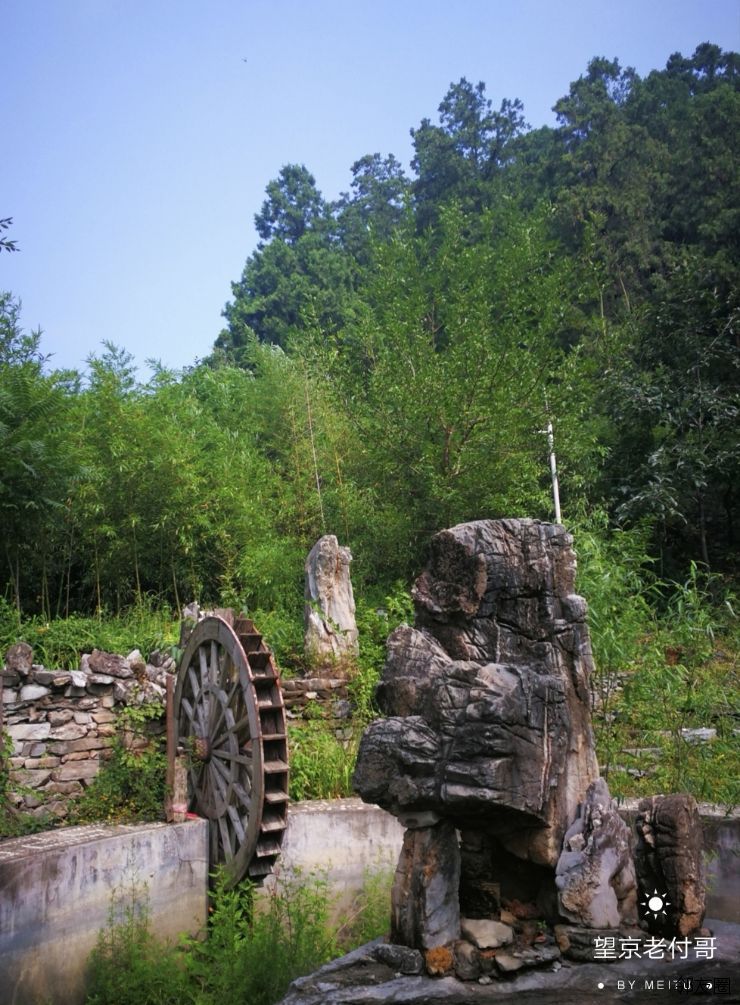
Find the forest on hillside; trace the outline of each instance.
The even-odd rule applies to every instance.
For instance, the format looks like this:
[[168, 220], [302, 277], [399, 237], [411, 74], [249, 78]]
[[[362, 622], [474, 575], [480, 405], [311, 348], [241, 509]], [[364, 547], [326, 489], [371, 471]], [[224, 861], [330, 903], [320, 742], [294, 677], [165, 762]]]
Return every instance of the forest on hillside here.
[[[565, 525], [600, 542], [615, 564], [639, 556], [660, 581], [681, 580], [698, 567], [732, 580], [737, 573], [740, 508], [739, 335], [740, 56], [707, 43], [642, 78], [615, 60], [596, 58], [555, 104], [557, 126], [531, 129], [518, 99], [490, 100], [484, 84], [461, 79], [443, 96], [436, 115], [412, 129], [414, 154], [409, 175], [393, 154], [367, 153], [351, 165], [351, 191], [328, 203], [307, 166], [287, 163], [270, 183], [255, 222], [260, 239], [232, 290], [211, 355], [179, 373], [159, 368], [142, 384], [126, 350], [106, 343], [85, 373], [51, 370], [39, 334], [24, 331], [17, 290], [0, 294], [0, 602], [24, 614], [50, 619], [74, 613], [117, 612], [145, 597], [174, 608], [194, 598], [264, 610], [301, 611], [304, 556], [321, 533], [334, 533], [353, 550], [356, 590], [376, 596], [411, 582], [433, 532], [463, 520], [510, 515], [553, 519], [546, 428], [553, 423]], [[0, 256], [14, 251], [5, 219]]]

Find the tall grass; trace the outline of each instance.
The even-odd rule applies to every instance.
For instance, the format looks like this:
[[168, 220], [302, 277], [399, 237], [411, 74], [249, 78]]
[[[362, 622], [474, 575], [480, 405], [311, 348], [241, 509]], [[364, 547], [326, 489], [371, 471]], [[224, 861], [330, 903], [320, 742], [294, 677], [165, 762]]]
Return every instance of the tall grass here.
[[101, 932], [89, 962], [86, 1005], [229, 1005], [273, 1005], [282, 997], [293, 978], [307, 974], [348, 948], [354, 939], [364, 940], [386, 931], [389, 906], [388, 872], [366, 874], [367, 893], [357, 897], [351, 922], [330, 923], [332, 899], [325, 876], [316, 872], [285, 875], [263, 896], [256, 898], [254, 886], [247, 882], [229, 890], [217, 875], [206, 938], [183, 937], [177, 946], [158, 943], [151, 927], [146, 886], [131, 880], [113, 896], [107, 928]]
[[576, 533], [579, 561], [578, 589], [589, 602], [589, 624], [595, 662], [592, 686], [595, 737], [600, 768], [615, 796], [642, 796], [660, 792], [688, 791], [698, 799], [733, 807], [740, 802], [740, 744], [735, 730], [740, 707], [740, 626], [737, 600], [722, 579], [692, 565], [683, 583], [658, 581], [645, 552], [645, 536], [638, 531], [608, 533], [592, 523]]
[[179, 634], [179, 623], [169, 608], [159, 608], [154, 600], [144, 597], [141, 601], [127, 610], [116, 614], [102, 612], [97, 616], [83, 616], [75, 613], [67, 617], [48, 620], [41, 617], [20, 618], [16, 609], [0, 597], [0, 653], [4, 653], [9, 646], [23, 640], [33, 647], [34, 662], [50, 668], [77, 669], [82, 654], [96, 649], [123, 654], [137, 648], [146, 656], [155, 649], [166, 649], [176, 644]]

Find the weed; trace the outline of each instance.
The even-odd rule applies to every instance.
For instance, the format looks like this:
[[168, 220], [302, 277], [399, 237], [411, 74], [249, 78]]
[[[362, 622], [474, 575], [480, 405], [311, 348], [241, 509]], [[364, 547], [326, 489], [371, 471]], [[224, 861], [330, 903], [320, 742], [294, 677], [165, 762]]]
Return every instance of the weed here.
[[[580, 570], [578, 585], [589, 602], [589, 622], [596, 667], [592, 680], [595, 735], [600, 766], [614, 796], [643, 796], [659, 791], [689, 791], [698, 799], [734, 806], [739, 802], [740, 753], [734, 727], [740, 699], [737, 658], [738, 636], [737, 603], [717, 579], [692, 565], [688, 579], [683, 584], [658, 582], [649, 570], [640, 532], [616, 533], [610, 538], [586, 529], [578, 535]], [[699, 743], [692, 731], [703, 726], [715, 731], [711, 740]]]
[[289, 726], [290, 772], [290, 797], [295, 800], [342, 798], [353, 794], [351, 782], [359, 741], [359, 728], [355, 729], [354, 738], [347, 743], [339, 740], [323, 718], [317, 716]]
[[102, 612], [96, 618], [73, 614], [68, 617], [48, 620], [38, 617], [20, 619], [16, 610], [4, 601], [0, 602], [0, 651], [19, 641], [25, 641], [33, 647], [35, 662], [51, 668], [78, 668], [82, 654], [96, 648], [111, 652], [127, 653], [136, 648], [147, 654], [155, 649], [165, 649], [176, 642], [178, 629], [168, 609], [156, 609], [152, 603], [144, 598], [125, 612], [113, 615]]
[[182, 1005], [193, 1000], [182, 958], [176, 950], [155, 940], [150, 929], [150, 917], [147, 888], [132, 873], [126, 886], [114, 890], [109, 911], [108, 925], [99, 935], [88, 964], [87, 1005]]
[[341, 920], [339, 935], [340, 942], [345, 951], [388, 934], [390, 926], [391, 889], [395, 870], [392, 865], [378, 865], [373, 868], [365, 868], [363, 875], [363, 887], [353, 900], [347, 913]]
[[151, 930], [146, 888], [132, 879], [125, 888], [114, 892], [107, 928], [101, 933], [90, 960], [87, 1005], [169, 1005], [176, 1002], [197, 1005], [223, 1005], [224, 1001], [247, 1005], [270, 1005], [280, 999], [293, 978], [314, 970], [339, 952], [336, 933], [329, 924], [330, 899], [325, 875], [317, 873], [285, 875], [257, 905], [254, 886], [248, 882], [229, 890], [222, 874], [216, 874], [207, 938], [182, 937], [178, 948], [158, 943]]
[[148, 735], [147, 726], [161, 717], [162, 707], [159, 701], [128, 705], [120, 712], [116, 724], [117, 732], [112, 745], [110, 755], [83, 794], [70, 805], [69, 822], [76, 824], [95, 822], [128, 823], [162, 819], [166, 787], [166, 759], [161, 747], [161, 739]]

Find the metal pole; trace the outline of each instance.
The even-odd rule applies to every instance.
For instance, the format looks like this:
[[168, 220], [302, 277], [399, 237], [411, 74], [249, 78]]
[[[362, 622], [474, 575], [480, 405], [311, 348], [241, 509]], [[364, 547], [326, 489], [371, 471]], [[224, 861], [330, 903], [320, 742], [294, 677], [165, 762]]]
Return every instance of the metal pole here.
[[547, 429], [547, 433], [549, 453], [549, 458], [555, 515], [555, 523], [562, 524], [560, 505], [559, 487], [556, 463], [556, 458], [554, 450], [554, 436], [552, 422], [548, 418]]

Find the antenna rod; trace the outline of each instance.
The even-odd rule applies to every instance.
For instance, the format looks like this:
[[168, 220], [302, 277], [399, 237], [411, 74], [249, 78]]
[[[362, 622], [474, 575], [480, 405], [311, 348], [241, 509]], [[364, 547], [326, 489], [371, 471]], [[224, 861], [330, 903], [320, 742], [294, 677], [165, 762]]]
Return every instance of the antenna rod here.
[[554, 450], [554, 436], [552, 422], [548, 418], [547, 429], [547, 433], [549, 453], [549, 459], [552, 483], [552, 487], [555, 515], [555, 523], [562, 524], [559, 491], [559, 487], [556, 463], [556, 458]]

